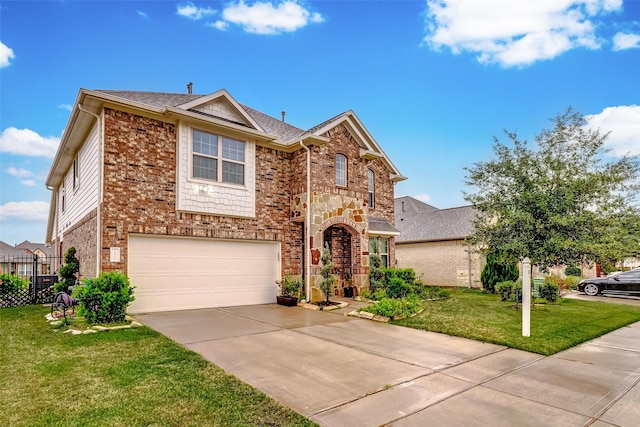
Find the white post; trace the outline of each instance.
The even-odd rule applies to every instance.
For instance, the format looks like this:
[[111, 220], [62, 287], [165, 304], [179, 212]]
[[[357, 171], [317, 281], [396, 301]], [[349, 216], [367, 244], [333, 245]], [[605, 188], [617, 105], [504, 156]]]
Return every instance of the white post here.
[[523, 270], [522, 293], [522, 336], [529, 337], [530, 335], [530, 321], [531, 299], [531, 266], [530, 261], [528, 257], [523, 260]]

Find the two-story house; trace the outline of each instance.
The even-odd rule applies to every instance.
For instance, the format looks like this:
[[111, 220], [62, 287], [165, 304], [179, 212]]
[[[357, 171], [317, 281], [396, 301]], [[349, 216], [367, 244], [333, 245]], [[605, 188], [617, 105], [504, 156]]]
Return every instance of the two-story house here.
[[93, 277], [104, 271], [126, 272], [136, 290], [130, 312], [143, 312], [238, 305], [273, 303], [277, 292], [276, 281], [289, 274], [305, 279], [305, 295], [313, 302], [324, 298], [318, 287], [321, 249], [328, 242], [338, 278], [335, 293], [351, 283], [358, 291], [369, 286], [369, 241], [379, 240], [387, 258], [394, 260], [394, 183], [405, 179], [352, 111], [344, 112], [306, 131], [275, 118], [238, 103], [225, 89], [207, 95], [80, 89], [46, 182], [52, 193], [46, 240], [59, 257], [71, 246], [76, 247], [81, 277]]

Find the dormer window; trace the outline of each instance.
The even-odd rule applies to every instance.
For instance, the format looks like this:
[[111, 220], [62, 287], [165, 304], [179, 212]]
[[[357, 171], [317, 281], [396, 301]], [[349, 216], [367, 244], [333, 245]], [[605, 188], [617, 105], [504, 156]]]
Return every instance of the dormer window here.
[[336, 154], [336, 185], [346, 187], [347, 185], [347, 159], [345, 155], [341, 154]]
[[192, 150], [193, 154], [192, 173], [192, 177], [212, 181], [242, 185], [245, 183], [245, 142], [236, 140], [218, 135], [197, 130], [193, 130], [192, 139]]

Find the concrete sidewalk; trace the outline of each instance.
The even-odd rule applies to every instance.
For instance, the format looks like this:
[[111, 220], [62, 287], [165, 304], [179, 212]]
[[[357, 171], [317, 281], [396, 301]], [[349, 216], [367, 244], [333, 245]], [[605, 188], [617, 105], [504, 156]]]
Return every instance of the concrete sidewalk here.
[[498, 426], [638, 426], [640, 418], [640, 322], [550, 357], [471, 340], [348, 317], [340, 313], [312, 311], [297, 307], [282, 307], [274, 304], [137, 315], [138, 320], [200, 354], [208, 360], [323, 426], [431, 425]]

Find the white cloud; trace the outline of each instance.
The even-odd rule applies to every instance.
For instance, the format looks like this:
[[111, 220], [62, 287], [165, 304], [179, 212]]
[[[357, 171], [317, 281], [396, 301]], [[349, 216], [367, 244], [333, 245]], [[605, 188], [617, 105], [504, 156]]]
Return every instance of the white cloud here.
[[629, 105], [625, 106], [608, 107], [598, 114], [586, 116], [588, 126], [595, 129], [598, 128], [603, 132], [610, 132], [606, 144], [611, 150], [610, 154], [614, 156], [621, 156], [627, 154], [636, 155], [640, 155], [640, 105]]
[[199, 20], [206, 17], [216, 14], [217, 12], [216, 10], [209, 7], [197, 7], [193, 2], [188, 2], [177, 6], [177, 14], [192, 20]]
[[0, 152], [4, 152], [12, 154], [40, 157], [44, 157], [53, 158], [60, 142], [60, 138], [51, 136], [47, 137], [43, 137], [31, 130], [27, 129], [18, 129], [14, 127], [9, 127], [0, 134]]
[[29, 202], [8, 202], [3, 205], [0, 205], [0, 222], [17, 220], [22, 221], [47, 221], [49, 210], [49, 203], [42, 201], [31, 201]]
[[495, 63], [505, 67], [521, 67], [530, 65], [538, 61], [551, 59], [569, 50], [581, 47], [591, 49], [598, 49], [602, 43], [596, 35], [596, 24], [591, 20], [609, 12], [622, 10], [622, 0], [555, 0], [551, 1], [475, 0], [427, 0], [426, 27], [427, 34], [424, 40], [431, 49], [438, 50], [447, 47], [455, 54], [470, 52], [475, 54], [478, 61], [483, 64]]
[[272, 35], [287, 32], [292, 32], [304, 27], [310, 23], [319, 23], [325, 21], [320, 13], [313, 13], [303, 7], [295, 0], [287, 0], [276, 3], [267, 1], [254, 3], [250, 5], [241, 0], [226, 6], [222, 13], [224, 22], [239, 25], [247, 32], [251, 33]]
[[26, 169], [18, 168], [11, 166], [5, 169], [8, 174], [20, 179], [22, 185], [32, 187], [37, 185], [35, 180], [33, 179], [34, 175], [31, 171]]
[[640, 48], [640, 34], [624, 33], [620, 32], [614, 35], [613, 41], [614, 45], [612, 50], [616, 51], [634, 48]]
[[221, 31], [225, 31], [227, 30], [229, 25], [227, 22], [221, 21], [217, 21], [214, 23], [207, 23], [206, 25], [213, 28], [217, 29]]
[[0, 41], [0, 68], [2, 68], [6, 67], [10, 65], [10, 60], [14, 59], [15, 57], [13, 50]]
[[144, 19], [148, 19], [148, 14], [145, 12], [140, 10], [136, 10], [136, 12], [140, 17]]
[[61, 104], [60, 103], [59, 108], [62, 109], [69, 111], [69, 112], [72, 111], [73, 107], [72, 105], [66, 104]]

